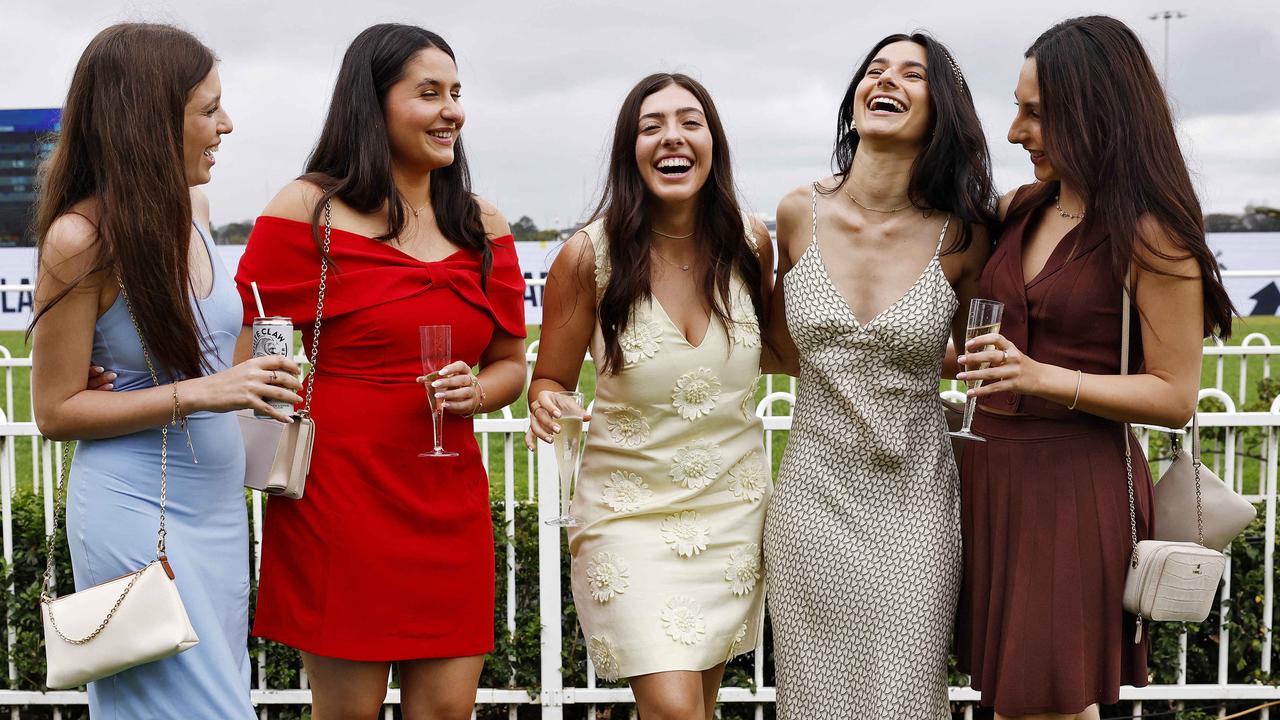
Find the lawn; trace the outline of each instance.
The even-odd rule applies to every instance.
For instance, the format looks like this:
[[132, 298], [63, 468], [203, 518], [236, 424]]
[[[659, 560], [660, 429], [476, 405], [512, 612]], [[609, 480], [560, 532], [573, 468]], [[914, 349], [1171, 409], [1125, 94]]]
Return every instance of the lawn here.
[[[1260, 333], [1274, 344], [1280, 344], [1280, 316], [1238, 319], [1230, 345], [1238, 345], [1250, 333]], [[32, 417], [30, 407], [29, 376], [24, 368], [13, 371], [13, 407], [8, 419], [15, 421], [30, 421]], [[516, 438], [513, 458], [517, 500], [527, 497], [527, 453], [523, 450], [523, 438]], [[493, 494], [502, 496], [503, 444], [495, 437], [489, 448], [490, 466], [493, 470]], [[1246, 388], [1245, 405], [1255, 404], [1258, 396], [1257, 380], [1263, 377], [1264, 361], [1260, 356], [1247, 360], [1249, 384]], [[1227, 358], [1223, 365], [1223, 387], [1233, 399], [1237, 399], [1241, 361], [1236, 358]], [[0, 331], [0, 344], [15, 357], [24, 357], [28, 352], [21, 331]], [[30, 477], [31, 457], [29, 440], [19, 439], [17, 443], [17, 478]], [[580, 388], [589, 399], [594, 396], [595, 382], [593, 366], [585, 363], [580, 376]], [[1216, 380], [1217, 364], [1214, 358], [1205, 358], [1201, 387], [1213, 386]], [[775, 476], [786, 441], [786, 432], [777, 432], [774, 438], [772, 453]], [[510, 407], [514, 417], [527, 416], [526, 400], [522, 397]], [[1246, 469], [1246, 489], [1256, 485], [1256, 470]], [[789, 381], [785, 376], [774, 376], [774, 389], [786, 389]], [[539, 326], [529, 326], [529, 342], [536, 340], [539, 334]], [[786, 414], [788, 410], [784, 403], [775, 403], [773, 413]], [[757, 390], [757, 402], [765, 395], [765, 383], [762, 379]]]

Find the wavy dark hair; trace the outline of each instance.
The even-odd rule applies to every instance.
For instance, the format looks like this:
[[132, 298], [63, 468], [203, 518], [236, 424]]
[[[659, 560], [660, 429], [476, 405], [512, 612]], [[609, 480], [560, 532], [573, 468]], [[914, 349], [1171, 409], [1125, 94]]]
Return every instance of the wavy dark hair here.
[[987, 142], [968, 87], [951, 53], [942, 43], [923, 31], [909, 34], [892, 34], [880, 40], [866, 56], [854, 75], [839, 106], [832, 163], [839, 184], [823, 192], [834, 193], [847, 181], [860, 139], [856, 130], [852, 128], [855, 94], [869, 67], [884, 47], [897, 42], [912, 42], [924, 48], [928, 70], [927, 81], [931, 123], [927, 141], [913, 163], [908, 188], [908, 198], [917, 207], [930, 208], [949, 213], [962, 222], [961, 231], [943, 253], [964, 252], [972, 240], [972, 226], [995, 227], [997, 196], [994, 189]]
[[710, 94], [699, 82], [684, 74], [655, 73], [644, 78], [629, 91], [618, 113], [605, 186], [592, 218], [603, 218], [611, 267], [615, 269], [602, 293], [596, 310], [606, 351], [602, 371], [615, 373], [624, 364], [619, 339], [631, 320], [632, 307], [638, 299], [652, 299], [650, 280], [651, 252], [651, 226], [647, 209], [652, 200], [637, 166], [635, 144], [638, 137], [642, 104], [647, 97], [674, 84], [692, 93], [702, 107], [712, 139], [711, 170], [697, 197], [695, 236], [708, 261], [702, 282], [707, 303], [727, 328], [731, 323], [730, 279], [735, 271], [747, 286], [758, 322], [764, 327], [764, 311], [760, 288], [762, 270], [746, 232], [734, 185], [728, 143], [724, 128]]
[[[408, 218], [392, 175], [392, 160], [383, 104], [390, 87], [403, 77], [406, 63], [421, 50], [437, 48], [456, 61], [455, 52], [440, 35], [416, 26], [389, 23], [370, 26], [354, 39], [344, 55], [323, 129], [301, 178], [322, 187], [323, 195], [314, 208], [311, 219], [313, 240], [321, 247], [321, 217], [325, 202], [335, 196], [360, 213], [387, 211], [388, 231], [375, 239], [386, 242], [399, 236]], [[492, 266], [492, 250], [482, 222], [480, 208], [472, 192], [470, 174], [461, 136], [455, 142], [453, 164], [431, 171], [430, 200], [440, 232], [455, 245], [482, 253], [482, 287]]]
[[[1166, 260], [1196, 259], [1203, 280], [1205, 317], [1204, 333], [1229, 337], [1234, 307], [1223, 286], [1217, 263], [1206, 242], [1203, 215], [1178, 143], [1166, 96], [1156, 73], [1138, 37], [1125, 23], [1107, 16], [1086, 16], [1063, 21], [1043, 33], [1024, 54], [1036, 62], [1044, 151], [1062, 181], [1078, 191], [1089, 211], [1082, 222], [1082, 233], [1100, 230], [1108, 234], [1116, 280], [1122, 279], [1134, 262], [1148, 272], [1161, 272], [1135, 251], [1138, 241], [1151, 254]], [[1044, 204], [1058, 192], [1058, 183], [1041, 183], [1008, 212], [1013, 220]], [[1157, 249], [1139, 231], [1139, 222], [1145, 215], [1163, 226], [1180, 252], [1169, 254]]]
[[54, 149], [41, 168], [35, 224], [39, 260], [43, 263], [46, 236], [53, 222], [85, 198], [95, 198], [98, 206], [95, 266], [37, 310], [27, 335], [47, 312], [90, 274], [105, 271], [122, 281], [146, 345], [158, 365], [173, 374], [192, 378], [213, 370], [202, 354], [205, 343], [199, 311], [192, 306], [193, 289], [188, 260], [192, 227], [192, 209], [183, 156], [185, 108], [193, 89], [207, 76], [217, 62], [214, 53], [188, 32], [164, 24], [124, 23], [107, 27], [92, 39], [77, 63], [64, 106]]

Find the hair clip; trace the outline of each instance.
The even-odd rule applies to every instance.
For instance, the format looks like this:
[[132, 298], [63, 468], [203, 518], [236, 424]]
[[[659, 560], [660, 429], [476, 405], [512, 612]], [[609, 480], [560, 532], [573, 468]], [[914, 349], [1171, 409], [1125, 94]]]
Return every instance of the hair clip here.
[[949, 52], [943, 51], [950, 65], [957, 82], [962, 86], [964, 86], [965, 82], [956, 62]]

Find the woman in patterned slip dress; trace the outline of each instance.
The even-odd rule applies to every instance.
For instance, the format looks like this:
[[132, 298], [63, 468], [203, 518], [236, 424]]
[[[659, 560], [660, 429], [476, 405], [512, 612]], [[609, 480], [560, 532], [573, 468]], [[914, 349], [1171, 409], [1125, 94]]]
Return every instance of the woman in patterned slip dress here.
[[[221, 87], [214, 54], [189, 33], [166, 25], [131, 23], [108, 27], [91, 40], [73, 75], [57, 144], [47, 163], [36, 220], [39, 254], [32, 359], [34, 415], [42, 433], [52, 440], [79, 440], [67, 487], [67, 535], [76, 587], [81, 590], [135, 571], [154, 559], [160, 513], [161, 431], [177, 414], [188, 433], [170, 427], [165, 542], [176, 585], [200, 643], [176, 656], [140, 665], [88, 684], [88, 709], [94, 720], [189, 717], [204, 720], [253, 720], [247, 630], [249, 588], [249, 536], [243, 484], [244, 453], [236, 421], [227, 411], [251, 407], [288, 420], [264, 400], [299, 402], [296, 363], [277, 355], [230, 366], [242, 305], [208, 232], [209, 202], [196, 186], [210, 182], [214, 150], [233, 125], [220, 104]], [[86, 366], [102, 371], [98, 392], [86, 389]], [[150, 366], [165, 387], [154, 387]]]
[[995, 205], [982, 130], [963, 78], [946, 48], [925, 34], [887, 36], [866, 56], [840, 106], [835, 154], [838, 174], [790, 193], [778, 208], [779, 286], [775, 293], [770, 336], [799, 382], [793, 425], [765, 528], [765, 558], [774, 633], [779, 718], [911, 718], [915, 720], [948, 718], [947, 661], [961, 568], [958, 479], [937, 390], [949, 335], [963, 341], [968, 303], [989, 251], [987, 236]]
[[[1130, 497], [1123, 444], [1127, 435], [1135, 459], [1143, 457], [1138, 442], [1121, 428], [1124, 421], [1181, 428], [1195, 409], [1204, 334], [1229, 334], [1233, 309], [1204, 236], [1203, 220], [1158, 77], [1133, 31], [1114, 18], [1084, 16], [1049, 28], [1029, 49], [1014, 92], [1019, 106], [1007, 139], [1027, 149], [1038, 182], [1009, 194], [1001, 204], [1005, 229], [981, 281], [984, 295], [1006, 303], [1001, 333], [973, 338], [963, 362], [993, 366], [959, 375], [968, 382], [985, 381], [970, 393], [981, 398], [972, 429], [988, 441], [966, 446], [961, 468], [965, 572], [957, 624], [958, 663], [996, 716], [1096, 720], [1100, 705], [1118, 702], [1121, 684], [1147, 685], [1146, 644], [1135, 641], [1136, 620], [1121, 607], [1131, 541], [1130, 504], [1132, 498], [1138, 540], [1151, 536], [1153, 491], [1147, 464], [1133, 462], [1134, 493]], [[1130, 283], [1138, 331], [1130, 336], [1130, 375], [1119, 375], [1125, 276]]]
[[574, 599], [596, 673], [609, 680], [628, 678], [642, 718], [711, 719], [726, 660], [755, 648], [762, 627], [761, 532], [771, 485], [761, 423], [751, 406], [760, 369], [762, 312], [771, 289], [772, 243], [762, 224], [741, 213], [734, 195], [727, 140], [710, 96], [700, 84], [684, 75], [654, 74], [636, 84], [622, 105], [616, 126], [608, 179], [595, 221], [576, 234], [559, 253], [548, 278], [540, 350], [530, 389], [531, 435], [550, 442], [559, 428], [551, 412], [553, 392], [574, 388], [588, 347], [598, 371], [594, 412], [571, 512], [582, 523], [569, 531]]

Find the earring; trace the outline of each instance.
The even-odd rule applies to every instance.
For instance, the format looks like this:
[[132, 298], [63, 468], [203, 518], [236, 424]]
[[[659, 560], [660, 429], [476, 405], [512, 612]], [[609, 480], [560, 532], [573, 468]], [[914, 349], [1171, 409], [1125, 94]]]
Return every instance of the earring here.
[[850, 132], [857, 133], [856, 120], [851, 120], [849, 126]]

